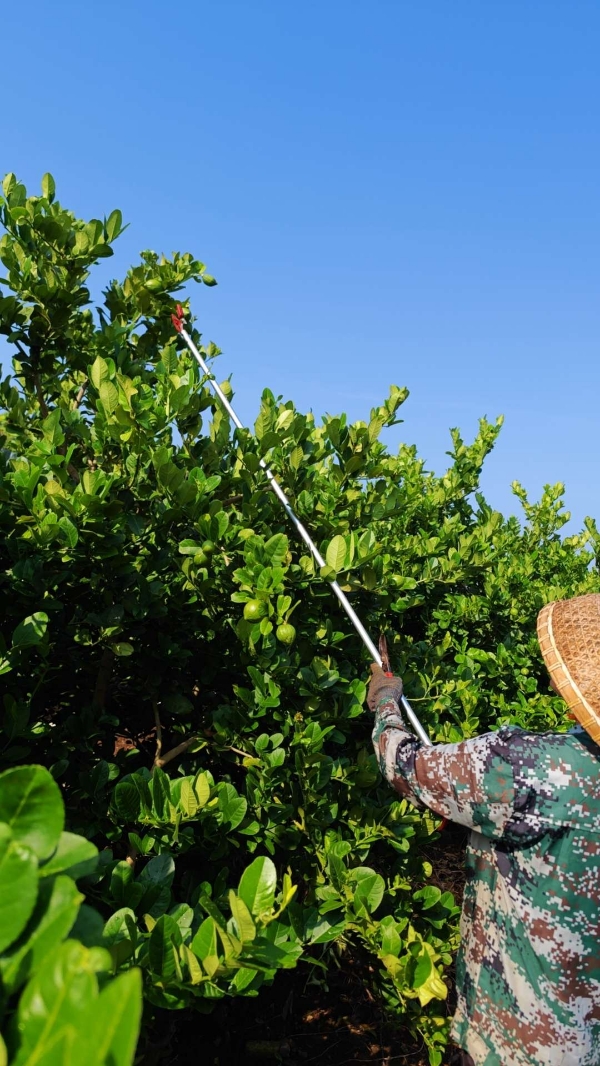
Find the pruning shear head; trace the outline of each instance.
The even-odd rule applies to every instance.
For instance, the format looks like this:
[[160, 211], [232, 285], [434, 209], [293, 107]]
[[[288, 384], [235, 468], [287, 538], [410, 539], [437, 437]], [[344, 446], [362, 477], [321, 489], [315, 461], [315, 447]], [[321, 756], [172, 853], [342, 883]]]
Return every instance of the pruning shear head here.
[[382, 668], [388, 676], [392, 676], [392, 672], [390, 668], [390, 664], [385, 635], [381, 632], [379, 639], [379, 652], [382, 662]]

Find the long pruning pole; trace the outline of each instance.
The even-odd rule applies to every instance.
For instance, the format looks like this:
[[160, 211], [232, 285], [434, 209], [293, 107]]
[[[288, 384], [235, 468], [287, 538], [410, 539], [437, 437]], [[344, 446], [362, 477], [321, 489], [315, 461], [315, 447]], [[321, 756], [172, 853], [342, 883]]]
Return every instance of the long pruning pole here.
[[[209, 381], [211, 387], [234, 424], [239, 429], [245, 428], [209, 369], [209, 368], [184, 326], [183, 308], [177, 304], [177, 313], [171, 316], [173, 324]], [[325, 561], [306, 529], [296, 515], [287, 497], [270, 469], [262, 458], [259, 462], [273, 491], [281, 503], [287, 515], [319, 566], [326, 566]], [[331, 588], [374, 661], [382, 668], [383, 662], [381, 655], [337, 581], [329, 582]], [[405, 696], [401, 696], [401, 704], [419, 739], [426, 745], [430, 745], [431, 741]]]

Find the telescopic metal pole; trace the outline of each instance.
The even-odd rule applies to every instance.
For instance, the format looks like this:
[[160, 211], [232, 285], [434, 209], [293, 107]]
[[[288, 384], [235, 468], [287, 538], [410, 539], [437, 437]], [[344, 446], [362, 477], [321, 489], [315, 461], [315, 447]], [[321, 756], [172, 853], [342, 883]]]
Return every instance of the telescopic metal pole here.
[[[211, 387], [219, 399], [232, 421], [239, 430], [245, 428], [209, 369], [205, 361], [185, 328], [182, 308], [178, 305], [176, 314], [171, 315], [173, 324], [209, 381]], [[280, 501], [290, 520], [320, 567], [326, 566], [325, 561], [304, 526], [297, 517], [287, 497], [272, 472], [261, 458], [260, 465], [266, 476], [271, 488]], [[331, 581], [330, 586], [374, 661], [381, 667], [382, 663], [381, 655], [337, 581]], [[431, 745], [431, 740], [404, 695], [401, 698], [401, 704], [419, 739], [426, 745]]]

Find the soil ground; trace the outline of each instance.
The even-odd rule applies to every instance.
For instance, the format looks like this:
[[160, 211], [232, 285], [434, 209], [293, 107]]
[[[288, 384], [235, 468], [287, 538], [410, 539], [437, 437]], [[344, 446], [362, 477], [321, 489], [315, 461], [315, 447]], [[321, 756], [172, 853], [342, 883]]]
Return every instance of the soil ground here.
[[[373, 1066], [429, 1066], [426, 1051], [377, 1001], [369, 989], [369, 969], [373, 961], [357, 952], [344, 956], [339, 971], [327, 975], [327, 989], [308, 983], [304, 968], [278, 975], [274, 985], [256, 999], [239, 998], [219, 1005], [212, 1015], [162, 1012], [153, 1029], [155, 1039], [139, 1052], [138, 1066], [278, 1066], [343, 1066], [361, 1063]], [[459, 901], [462, 897], [465, 832], [449, 825], [438, 842], [429, 849], [426, 856], [433, 865], [432, 882], [444, 890], [452, 890]], [[453, 1009], [453, 974], [446, 974], [452, 984], [446, 1008], [450, 1014]]]

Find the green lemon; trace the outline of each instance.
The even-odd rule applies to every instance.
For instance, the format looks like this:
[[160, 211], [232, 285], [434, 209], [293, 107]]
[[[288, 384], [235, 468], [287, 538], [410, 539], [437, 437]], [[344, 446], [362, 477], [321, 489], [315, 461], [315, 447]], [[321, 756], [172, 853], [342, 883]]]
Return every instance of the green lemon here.
[[296, 631], [293, 625], [289, 623], [283, 623], [276, 629], [276, 635], [278, 640], [285, 645], [291, 645], [294, 643], [296, 636]]
[[266, 615], [267, 611], [266, 605], [262, 600], [253, 599], [246, 602], [243, 613], [245, 620], [255, 622], [261, 620]]
[[204, 551], [200, 551], [194, 555], [193, 560], [196, 565], [204, 566], [207, 564], [208, 560], [207, 556]]
[[202, 547], [202, 551], [208, 556], [213, 554], [215, 550], [215, 546], [213, 542], [208, 540], [203, 543]]

